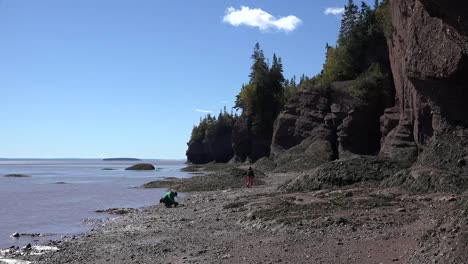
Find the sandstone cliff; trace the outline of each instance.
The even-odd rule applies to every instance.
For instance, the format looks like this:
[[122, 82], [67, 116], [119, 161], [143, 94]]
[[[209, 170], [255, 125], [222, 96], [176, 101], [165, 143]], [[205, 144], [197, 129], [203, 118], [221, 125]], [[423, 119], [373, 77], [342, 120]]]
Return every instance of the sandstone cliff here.
[[353, 81], [332, 83], [331, 88], [305, 87], [297, 91], [285, 107], [285, 109], [276, 120], [273, 135], [271, 150], [271, 157], [277, 164], [276, 171], [302, 170], [315, 167], [329, 161], [342, 157], [346, 157], [354, 154], [369, 155], [376, 155], [380, 148], [380, 128], [379, 118], [384, 106], [378, 106], [364, 102], [352, 94]]
[[[351, 154], [378, 155], [401, 162], [403, 167], [414, 165], [413, 169], [418, 170], [422, 167], [429, 167], [433, 170], [450, 170], [456, 174], [464, 173], [467, 156], [468, 96], [468, 3], [461, 1], [448, 1], [443, 3], [433, 0], [391, 0], [390, 11], [393, 28], [388, 37], [388, 53], [394, 84], [394, 103], [382, 112], [379, 108], [354, 102], [347, 89], [352, 83], [335, 83], [330, 91], [322, 92], [311, 87], [298, 92], [287, 105], [285, 110], [278, 118], [275, 124], [272, 146], [272, 157], [280, 164], [286, 156], [289, 163], [303, 159], [310, 159], [310, 168], [331, 159], [347, 157]], [[319, 147], [309, 148], [313, 144], [322, 144], [326, 141], [330, 148]], [[315, 158], [320, 153], [321, 159]]]
[[[467, 144], [455, 144], [441, 152], [440, 147], [445, 141], [466, 142], [467, 133], [463, 130], [468, 126], [468, 50], [468, 3], [464, 1], [408, 0], [390, 0], [393, 31], [391, 36], [388, 40], [389, 51], [396, 92], [395, 101], [395, 106], [386, 110], [381, 120], [383, 137], [381, 155], [413, 162], [417, 160], [419, 155], [418, 165], [423, 166], [447, 167], [456, 168], [459, 160], [465, 159]], [[447, 165], [443, 166], [433, 159], [447, 159]], [[458, 149], [457, 155], [453, 158], [453, 149]], [[435, 154], [439, 157], [427, 158]], [[439, 147], [439, 152], [433, 149]], [[453, 138], [454, 134], [458, 140]]]

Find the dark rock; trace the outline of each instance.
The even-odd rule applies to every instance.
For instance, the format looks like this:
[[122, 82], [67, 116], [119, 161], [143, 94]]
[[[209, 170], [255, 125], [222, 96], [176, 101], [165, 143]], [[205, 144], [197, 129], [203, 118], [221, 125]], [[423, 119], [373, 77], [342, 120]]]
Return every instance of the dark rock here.
[[110, 208], [112, 209], [101, 210], [97, 210], [94, 212], [101, 213], [105, 213], [119, 215], [129, 214], [130, 213], [136, 212], [139, 210], [132, 208]]
[[3, 176], [5, 177], [20, 178], [31, 177], [30, 175], [20, 174], [8, 174]]
[[306, 138], [298, 145], [285, 151], [280, 155], [277, 156], [275, 160], [276, 164], [275, 172], [300, 171], [310, 169], [318, 166], [324, 163], [335, 159], [334, 138], [333, 131], [326, 127], [326, 125], [317, 126], [311, 133], [310, 137]]
[[211, 143], [209, 147], [212, 158], [213, 156], [213, 161], [220, 163], [224, 163], [229, 161], [233, 156], [233, 152], [231, 138], [231, 130], [230, 130], [224, 134], [216, 136], [212, 142]]
[[18, 232], [17, 232], [13, 233], [12, 235], [9, 236], [14, 237], [16, 238], [21, 236], [20, 235]]
[[285, 106], [284, 110], [278, 117], [275, 122], [271, 150], [271, 156], [278, 156], [287, 150], [297, 145], [307, 138], [311, 136], [314, 129], [325, 124], [326, 115], [332, 111], [330, 109], [331, 103], [330, 99], [331, 89], [322, 89], [315, 87], [308, 87], [299, 90], [295, 93]]
[[353, 81], [347, 82], [334, 82], [330, 88], [304, 87], [296, 92], [286, 105], [284, 110], [279, 116], [275, 122], [271, 150], [271, 156], [277, 164], [275, 171], [300, 171], [310, 169], [332, 160], [357, 154], [368, 155], [374, 155], [378, 153], [381, 139], [380, 128], [380, 114], [384, 107], [375, 103], [365, 103], [351, 93]]
[[155, 168], [152, 164], [146, 163], [139, 163], [125, 169], [126, 170], [155, 170]]
[[255, 135], [252, 131], [252, 122], [251, 117], [243, 115], [237, 119], [234, 125], [232, 132], [232, 146], [234, 153], [233, 161], [238, 162], [254, 162], [261, 158], [270, 156], [270, 149], [272, 134], [270, 131], [263, 133], [259, 135]]
[[213, 159], [210, 152], [209, 151], [208, 146], [199, 141], [191, 141], [187, 144], [188, 148], [186, 152], [187, 160], [195, 164], [204, 164], [212, 161]]
[[195, 164], [205, 164], [213, 161], [218, 162], [228, 162], [233, 156], [233, 151], [231, 139], [231, 129], [226, 129], [228, 130], [223, 131], [209, 139], [201, 141], [197, 140], [192, 140], [187, 144], [188, 148], [186, 152], [187, 160]]
[[244, 162], [251, 154], [252, 144], [251, 146], [250, 123], [251, 122], [247, 116], [240, 116], [236, 121], [233, 127], [232, 136], [232, 146], [234, 154], [233, 161], [240, 162]]
[[290, 191], [309, 191], [318, 190], [331, 187], [338, 187], [350, 185], [363, 182], [371, 182], [378, 183], [387, 178], [392, 178], [393, 175], [404, 168], [400, 163], [384, 158], [372, 156], [354, 156], [347, 158], [333, 161], [324, 164], [314, 169], [305, 172], [297, 178], [287, 182], [280, 187], [281, 190]]

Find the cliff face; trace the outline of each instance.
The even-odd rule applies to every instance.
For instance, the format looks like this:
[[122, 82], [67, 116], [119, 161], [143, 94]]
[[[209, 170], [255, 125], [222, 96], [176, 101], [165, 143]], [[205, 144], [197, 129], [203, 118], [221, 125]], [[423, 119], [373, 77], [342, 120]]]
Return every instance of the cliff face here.
[[443, 134], [455, 129], [460, 131], [468, 126], [468, 2], [452, 0], [447, 1], [427, 0], [390, 0], [393, 31], [392, 35], [388, 42], [391, 65], [394, 79], [396, 93], [395, 98], [395, 106], [386, 110], [384, 115], [381, 119], [382, 143], [381, 155], [412, 162], [416, 161], [419, 152], [426, 146], [431, 147], [431, 141], [444, 138]]
[[322, 89], [314, 87], [308, 87], [298, 90], [285, 107], [284, 111], [280, 114], [275, 123], [271, 148], [271, 156], [277, 164], [277, 171], [300, 170], [312, 168], [334, 159], [355, 154], [369, 155], [378, 153], [380, 147], [379, 112], [375, 105], [365, 104], [350, 93], [353, 81], [333, 83], [330, 89]]
[[201, 141], [191, 141], [187, 144], [189, 149], [186, 151], [187, 161], [197, 164], [203, 164], [214, 161], [217, 162], [228, 162], [233, 156], [233, 152], [231, 138], [231, 132], [230, 130], [225, 133], [215, 136], [212, 140], [200, 142]]
[[237, 162], [241, 162], [248, 161], [253, 162], [263, 157], [268, 157], [270, 154], [271, 137], [272, 139], [271, 133], [266, 133], [259, 135], [254, 135], [252, 132], [252, 127], [251, 117], [243, 115], [236, 120], [233, 128], [232, 135], [232, 147], [234, 152], [234, 156], [233, 161]]
[[[334, 157], [342, 158], [354, 154], [379, 154], [384, 157], [399, 161], [405, 166], [413, 166], [413, 170], [423, 167], [433, 171], [450, 169], [455, 174], [468, 173], [465, 167], [468, 161], [468, 2], [452, 0], [442, 2], [435, 0], [390, 0], [390, 11], [393, 28], [387, 42], [390, 63], [394, 84], [394, 104], [381, 113], [379, 107], [359, 104], [352, 100], [347, 88], [352, 83], [334, 83], [331, 91], [323, 92], [312, 88], [299, 91], [287, 104], [285, 110], [276, 120], [271, 149], [273, 158], [281, 165], [281, 160], [287, 158], [285, 163], [300, 159], [309, 159], [313, 167]], [[310, 147], [313, 142], [327, 142], [331, 146], [324, 155], [323, 148], [316, 148], [319, 152], [315, 153]], [[324, 157], [321, 162], [312, 158], [320, 153]], [[313, 155], [304, 158], [306, 152]]]

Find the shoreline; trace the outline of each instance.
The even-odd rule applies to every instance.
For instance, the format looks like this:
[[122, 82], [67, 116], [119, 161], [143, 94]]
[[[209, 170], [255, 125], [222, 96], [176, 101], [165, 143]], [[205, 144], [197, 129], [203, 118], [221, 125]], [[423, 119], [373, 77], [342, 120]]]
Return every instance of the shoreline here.
[[[239, 187], [218, 188], [216, 184], [206, 185], [214, 190], [195, 191], [178, 200], [181, 206], [174, 208], [166, 208], [161, 205], [154, 205], [109, 220], [101, 227], [71, 239], [53, 241], [47, 246], [56, 246], [59, 251], [47, 252], [42, 255], [24, 255], [17, 258], [34, 263], [281, 263], [407, 263], [422, 249], [419, 243], [426, 233], [438, 226], [432, 219], [441, 219], [446, 214], [454, 212], [459, 200], [465, 199], [464, 195], [453, 195], [441, 193], [425, 194], [413, 194], [400, 188], [381, 189], [372, 185], [360, 184], [305, 193], [290, 193], [278, 191], [278, 186], [287, 180], [296, 177], [298, 173], [269, 173], [261, 178], [266, 183], [250, 189]], [[194, 176], [205, 178], [197, 180], [207, 183], [218, 178], [207, 176]], [[193, 180], [186, 179], [194, 188]], [[10, 259], [16, 256], [7, 254]]]

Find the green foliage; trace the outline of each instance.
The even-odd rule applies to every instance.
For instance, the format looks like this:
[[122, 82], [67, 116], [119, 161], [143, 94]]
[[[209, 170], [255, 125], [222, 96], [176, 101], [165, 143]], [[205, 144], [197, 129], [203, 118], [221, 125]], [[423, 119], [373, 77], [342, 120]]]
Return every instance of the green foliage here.
[[294, 76], [289, 80], [285, 80], [284, 85], [284, 101], [287, 102], [297, 90], [298, 89], [298, 85], [296, 83], [296, 77]]
[[348, 0], [348, 5], [345, 6], [345, 11], [342, 18], [340, 31], [336, 47], [326, 46], [326, 59], [321, 74], [317, 76], [317, 83], [323, 86], [327, 86], [336, 81], [342, 81], [355, 79], [359, 76], [364, 73], [374, 64], [386, 65], [388, 58], [385, 57], [386, 51], [386, 43], [385, 32], [391, 24], [389, 18], [388, 3], [384, 2], [383, 3], [375, 2], [376, 8], [372, 9], [363, 1], [360, 8], [354, 4], [353, 0]]
[[390, 5], [388, 0], [385, 0], [376, 7], [375, 12], [376, 18], [378, 25], [383, 31], [385, 35], [387, 38], [391, 38], [394, 31], [394, 30], [391, 19]]
[[[251, 57], [253, 61], [251, 69], [249, 84], [243, 85], [239, 95], [236, 96], [235, 109], [242, 109], [242, 114], [251, 117], [252, 123], [252, 132], [258, 135], [271, 134], [274, 121], [281, 110], [286, 100], [285, 91], [285, 79], [283, 75], [283, 68], [281, 58], [277, 58], [276, 54], [273, 55], [271, 67], [268, 64], [258, 42], [254, 47], [254, 51]], [[287, 87], [289, 93], [293, 92], [291, 87]]]
[[385, 79], [388, 77], [382, 72], [381, 67], [377, 64], [375, 64], [370, 67], [368, 71], [358, 77], [353, 84], [351, 92], [358, 98], [366, 102], [383, 103], [380, 99], [383, 99], [385, 95], [384, 86]]
[[217, 136], [226, 135], [224, 134], [229, 133], [232, 129], [236, 117], [232, 113], [228, 113], [224, 107], [224, 110], [220, 112], [217, 118], [212, 116], [209, 113], [205, 118], [201, 119], [199, 125], [193, 127], [190, 141], [196, 141], [204, 143], [213, 139]]

